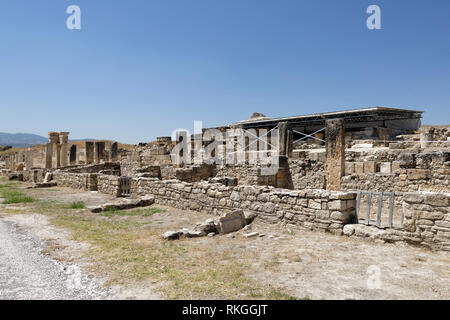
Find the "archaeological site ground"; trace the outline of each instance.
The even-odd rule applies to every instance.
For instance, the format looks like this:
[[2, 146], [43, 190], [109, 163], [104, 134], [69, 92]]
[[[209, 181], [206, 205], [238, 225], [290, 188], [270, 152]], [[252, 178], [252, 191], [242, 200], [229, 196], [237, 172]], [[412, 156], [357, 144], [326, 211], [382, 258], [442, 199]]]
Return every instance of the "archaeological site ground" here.
[[319, 299], [450, 299], [450, 126], [422, 125], [423, 111], [382, 107], [374, 107], [315, 114], [274, 118], [258, 113], [243, 121], [190, 133], [182, 131], [136, 145], [106, 140], [71, 141], [69, 132], [48, 132], [48, 143], [25, 148], [3, 148], [0, 154], [0, 239], [4, 244], [1, 257], [21, 269], [16, 278], [1, 279], [8, 270], [0, 263], [0, 283], [8, 283], [0, 289], [0, 297], [10, 299]]

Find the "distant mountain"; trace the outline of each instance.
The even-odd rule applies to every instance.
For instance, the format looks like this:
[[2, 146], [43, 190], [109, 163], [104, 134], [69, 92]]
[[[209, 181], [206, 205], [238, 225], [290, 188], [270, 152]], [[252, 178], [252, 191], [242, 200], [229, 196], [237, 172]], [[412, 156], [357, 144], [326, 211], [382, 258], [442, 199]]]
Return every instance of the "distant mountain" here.
[[95, 139], [89, 138], [85, 138], [83, 139], [70, 139], [69, 142], [85, 141], [98, 141]]
[[0, 146], [9, 146], [21, 148], [28, 147], [38, 144], [44, 144], [48, 142], [48, 139], [45, 137], [33, 134], [23, 133], [12, 134], [0, 132]]

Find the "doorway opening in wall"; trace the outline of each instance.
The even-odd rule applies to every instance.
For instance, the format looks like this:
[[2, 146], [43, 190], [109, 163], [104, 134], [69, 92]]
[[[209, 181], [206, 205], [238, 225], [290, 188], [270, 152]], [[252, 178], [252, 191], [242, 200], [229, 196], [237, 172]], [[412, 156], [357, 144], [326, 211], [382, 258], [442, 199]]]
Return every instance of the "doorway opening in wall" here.
[[70, 154], [69, 159], [70, 165], [72, 165], [76, 163], [77, 153], [77, 147], [76, 145], [72, 145], [70, 148]]

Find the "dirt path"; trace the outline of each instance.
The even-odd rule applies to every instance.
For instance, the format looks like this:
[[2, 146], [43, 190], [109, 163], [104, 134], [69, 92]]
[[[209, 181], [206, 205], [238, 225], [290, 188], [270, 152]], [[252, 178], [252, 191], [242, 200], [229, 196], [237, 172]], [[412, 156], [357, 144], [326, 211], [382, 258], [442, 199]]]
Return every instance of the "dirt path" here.
[[77, 264], [62, 263], [43, 253], [45, 246], [40, 240], [33, 237], [28, 233], [18, 229], [15, 223], [4, 219], [0, 219], [0, 299], [20, 299], [24, 300], [33, 299], [69, 299], [74, 300], [105, 299], [110, 298], [110, 294], [99, 286], [93, 278], [83, 274]]

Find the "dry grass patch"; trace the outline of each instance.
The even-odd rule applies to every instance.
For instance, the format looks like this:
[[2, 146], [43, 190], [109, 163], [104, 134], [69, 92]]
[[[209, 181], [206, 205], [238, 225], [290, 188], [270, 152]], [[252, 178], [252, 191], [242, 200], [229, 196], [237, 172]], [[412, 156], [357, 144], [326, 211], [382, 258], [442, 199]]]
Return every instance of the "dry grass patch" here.
[[269, 286], [262, 286], [247, 278], [245, 272], [249, 267], [244, 259], [238, 259], [232, 256], [232, 252], [215, 252], [213, 248], [205, 248], [195, 244], [199, 239], [189, 239], [173, 242], [163, 240], [161, 236], [163, 229], [154, 226], [150, 227], [143, 221], [137, 221], [130, 219], [121, 219], [121, 215], [103, 216], [88, 215], [76, 213], [67, 213], [53, 216], [52, 221], [56, 226], [71, 230], [74, 240], [88, 242], [94, 246], [85, 253], [96, 260], [95, 271], [108, 277], [106, 285], [121, 285], [148, 280], [156, 281], [167, 284], [160, 289], [163, 295], [169, 299], [206, 299], [211, 298], [234, 299], [258, 299], [262, 298], [271, 299], [291, 299], [295, 298]]

